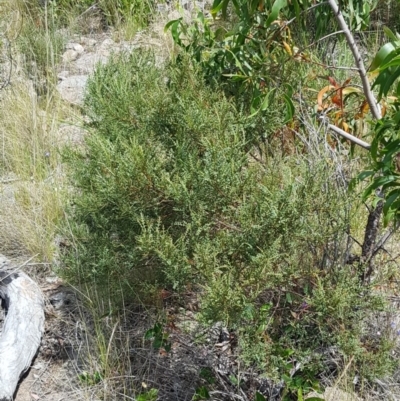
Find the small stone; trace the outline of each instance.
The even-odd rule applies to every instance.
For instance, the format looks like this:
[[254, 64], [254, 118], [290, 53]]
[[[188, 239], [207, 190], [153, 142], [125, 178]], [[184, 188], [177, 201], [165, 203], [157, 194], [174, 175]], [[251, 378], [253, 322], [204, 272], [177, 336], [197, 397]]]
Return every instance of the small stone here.
[[82, 54], [84, 51], [84, 47], [81, 45], [77, 43], [78, 44], [74, 44], [73, 50], [75, 50], [78, 54]]
[[36, 370], [40, 370], [45, 369], [46, 365], [44, 363], [40, 362], [36, 363], [34, 363], [36, 364], [32, 366], [32, 369]]
[[2, 268], [10, 263], [10, 262], [4, 255], [0, 254], [0, 268]]
[[57, 74], [57, 78], [60, 80], [64, 80], [65, 79], [69, 76], [69, 72], [65, 70], [61, 71], [61, 72]]
[[67, 63], [76, 60], [79, 54], [78, 53], [78, 52], [72, 49], [70, 49], [66, 51], [62, 56], [63, 61]]
[[57, 136], [59, 138], [61, 143], [67, 143], [71, 144], [72, 143], [77, 144], [82, 143], [85, 134], [85, 130], [81, 127], [75, 125], [65, 124], [61, 124], [58, 131]]
[[88, 77], [87, 75], [80, 75], [76, 76], [71, 76], [67, 78], [62, 81], [57, 85], [57, 89], [62, 99], [69, 102], [73, 104], [77, 104], [79, 105], [83, 103], [84, 92], [86, 84]]
[[83, 36], [83, 37], [80, 38], [80, 42], [84, 45], [89, 46], [87, 47], [92, 47], [96, 45], [97, 43], [97, 41], [95, 39], [89, 38]]
[[108, 38], [104, 40], [101, 45], [101, 48], [105, 49], [108, 48], [115, 46], [117, 44], [110, 38]]
[[169, 11], [169, 8], [167, 4], [157, 4], [157, 11], [160, 13], [164, 13]]
[[46, 282], [52, 284], [58, 282], [59, 278], [56, 276], [54, 277], [48, 277], [46, 278]]
[[107, 62], [108, 56], [107, 52], [105, 50], [95, 53], [88, 52], [83, 54], [74, 64], [74, 68], [81, 74], [89, 74], [93, 72], [95, 68], [98, 63], [102, 63], [103, 64]]

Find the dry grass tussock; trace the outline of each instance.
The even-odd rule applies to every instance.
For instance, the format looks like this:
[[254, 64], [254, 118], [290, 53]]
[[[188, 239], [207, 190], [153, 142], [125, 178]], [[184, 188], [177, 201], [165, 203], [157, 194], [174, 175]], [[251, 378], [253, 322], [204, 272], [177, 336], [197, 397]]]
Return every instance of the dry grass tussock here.
[[[4, 83], [0, 95], [0, 118], [2, 122], [0, 129], [0, 197], [2, 206], [0, 210], [0, 251], [9, 256], [16, 255], [35, 255], [38, 260], [49, 261], [53, 259], [55, 248], [54, 241], [56, 225], [62, 214], [62, 205], [65, 198], [64, 179], [60, 162], [59, 152], [62, 139], [58, 133], [60, 120], [71, 114], [69, 107], [62, 103], [54, 90], [53, 78], [56, 72], [53, 37], [47, 25], [43, 26], [39, 24], [39, 3], [17, 0], [12, 2], [0, 0], [0, 24], [2, 35], [0, 74], [0, 83]], [[31, 37], [35, 37], [35, 49], [29, 49], [32, 55], [22, 54], [21, 43], [29, 43]], [[38, 72], [39, 68], [43, 71], [40, 76]], [[37, 57], [36, 61], [27, 59]], [[38, 92], [39, 87], [46, 90]]]
[[59, 108], [55, 99], [48, 98], [40, 102], [34, 90], [32, 82], [20, 76], [12, 78], [12, 84], [1, 92], [0, 113], [0, 118], [2, 122], [0, 129], [0, 147], [1, 151], [0, 168], [0, 188], [2, 207], [0, 211], [0, 225], [1, 229], [0, 240], [2, 245], [1, 252], [9, 255], [28, 251], [43, 260], [51, 260], [54, 249], [53, 244], [57, 220], [62, 216], [63, 178], [59, 162], [57, 130], [58, 126], [58, 112]]

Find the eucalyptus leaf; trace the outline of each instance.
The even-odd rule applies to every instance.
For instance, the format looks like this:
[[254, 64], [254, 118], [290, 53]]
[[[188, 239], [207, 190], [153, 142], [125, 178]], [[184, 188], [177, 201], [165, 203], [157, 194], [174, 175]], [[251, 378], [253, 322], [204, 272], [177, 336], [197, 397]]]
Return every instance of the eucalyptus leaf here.
[[383, 30], [387, 37], [392, 41], [397, 41], [399, 39], [387, 26], [383, 26]]
[[374, 58], [369, 69], [372, 71], [376, 70], [376, 69], [380, 68], [384, 60], [389, 56], [391, 52], [395, 50], [395, 46], [391, 43], [385, 43], [387, 44], [383, 45]]
[[266, 398], [263, 396], [265, 395], [263, 395], [257, 391], [256, 393], [255, 400], [256, 401], [266, 401]]
[[275, 21], [276, 21], [282, 8], [286, 7], [287, 5], [287, 0], [276, 0], [273, 5], [271, 11], [265, 24], [266, 29], [267, 28]]

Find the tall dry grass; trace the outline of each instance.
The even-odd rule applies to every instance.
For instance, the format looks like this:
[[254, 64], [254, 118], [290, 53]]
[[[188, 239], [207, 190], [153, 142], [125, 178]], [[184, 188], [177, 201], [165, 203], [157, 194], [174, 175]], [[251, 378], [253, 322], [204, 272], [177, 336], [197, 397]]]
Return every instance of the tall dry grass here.
[[[1, 56], [0, 80], [3, 84], [0, 91], [0, 204], [0, 251], [8, 255], [25, 254], [36, 255], [37, 259], [49, 261], [53, 258], [55, 249], [54, 240], [57, 222], [62, 216], [62, 205], [65, 194], [59, 154], [60, 142], [58, 135], [59, 118], [63, 112], [63, 105], [55, 94], [53, 82], [45, 82], [46, 91], [38, 94], [38, 87], [49, 77], [55, 77], [55, 38], [47, 24], [38, 26], [39, 11], [34, 7], [36, 3], [18, 0], [14, 2], [0, 0], [0, 25], [2, 29], [4, 45], [0, 48]], [[29, 57], [21, 52], [23, 45], [35, 39], [35, 47]], [[31, 73], [33, 66], [46, 72], [40, 75]], [[32, 35], [35, 30], [40, 29], [40, 35]], [[48, 15], [42, 15], [44, 22]]]

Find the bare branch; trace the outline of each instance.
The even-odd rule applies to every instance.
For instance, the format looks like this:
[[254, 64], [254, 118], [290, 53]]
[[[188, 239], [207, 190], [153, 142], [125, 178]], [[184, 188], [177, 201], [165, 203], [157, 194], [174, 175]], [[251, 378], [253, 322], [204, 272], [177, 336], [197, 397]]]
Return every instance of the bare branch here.
[[367, 99], [371, 112], [375, 119], [381, 119], [381, 113], [380, 108], [376, 100], [374, 95], [371, 90], [369, 82], [367, 76], [365, 67], [360, 53], [356, 44], [353, 36], [335, 0], [328, 0], [328, 2], [335, 15], [339, 25], [345, 36], [349, 46], [351, 50], [357, 66], [359, 70], [359, 74], [362, 82], [363, 88], [364, 93]]
[[341, 30], [339, 31], [337, 31], [324, 36], [321, 38], [308, 45], [303, 49], [302, 50], [306, 49], [313, 46], [319, 42], [324, 40], [330, 37], [335, 36], [339, 34], [341, 34], [345, 32]]
[[368, 143], [348, 133], [332, 124], [328, 124], [328, 128], [333, 131], [337, 134], [343, 137], [360, 146], [368, 150], [370, 149], [371, 145]]
[[[307, 9], [306, 10], [302, 10], [300, 14], [301, 15], [308, 12], [317, 7], [324, 6], [322, 5], [328, 4], [328, 1], [323, 1], [325, 2], [318, 3], [311, 6]], [[284, 25], [285, 27], [290, 24], [294, 22], [297, 18], [298, 17], [293, 17], [291, 20], [287, 21]]]
[[377, 252], [381, 249], [385, 249], [383, 248], [385, 244], [390, 238], [397, 230], [399, 228], [399, 224], [400, 223], [396, 222], [393, 227], [386, 232], [380, 239], [375, 246], [375, 248], [372, 253], [372, 257], [374, 257]]

